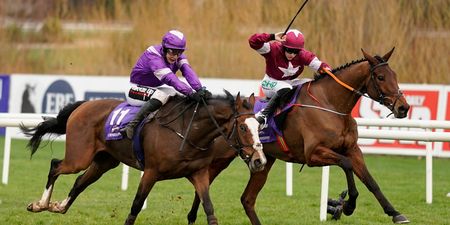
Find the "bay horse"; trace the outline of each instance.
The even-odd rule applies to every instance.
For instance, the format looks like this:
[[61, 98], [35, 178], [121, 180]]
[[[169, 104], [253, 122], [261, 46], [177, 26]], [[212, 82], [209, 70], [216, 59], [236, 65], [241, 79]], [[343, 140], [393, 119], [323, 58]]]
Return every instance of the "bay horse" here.
[[[396, 118], [405, 118], [410, 107], [398, 86], [396, 74], [387, 63], [394, 50], [394, 48], [382, 57], [369, 55], [362, 49], [363, 59], [354, 61], [333, 70], [336, 75], [336, 79], [324, 74], [317, 76], [312, 82], [304, 84], [297, 96], [295, 104], [287, 113], [282, 129], [285, 142], [288, 147], [288, 152], [282, 151], [278, 142], [263, 143], [263, 148], [267, 158], [267, 162], [264, 170], [250, 175], [248, 183], [241, 197], [241, 202], [252, 225], [260, 225], [261, 223], [255, 211], [255, 204], [258, 194], [264, 186], [269, 172], [276, 159], [294, 163], [306, 164], [310, 167], [319, 167], [331, 165], [337, 165], [344, 170], [347, 181], [349, 199], [340, 201], [338, 219], [342, 212], [348, 216], [354, 212], [358, 195], [353, 175], [354, 173], [374, 195], [386, 214], [392, 217], [392, 222], [400, 224], [409, 222], [409, 220], [395, 209], [384, 195], [366, 167], [361, 149], [357, 144], [358, 134], [356, 121], [351, 115], [351, 111], [361, 96], [368, 97], [389, 108]], [[228, 150], [224, 144], [219, 142], [214, 144], [211, 148], [219, 148], [229, 153], [217, 155], [210, 167], [210, 182], [212, 182], [218, 174], [228, 166], [235, 157], [235, 153]], [[192, 207], [187, 217], [189, 224], [195, 224], [199, 202], [197, 192]], [[289, 99], [295, 92], [294, 88], [284, 99]]]
[[[125, 221], [126, 225], [134, 224], [137, 216], [154, 184], [158, 181], [185, 177], [191, 182], [202, 200], [208, 224], [218, 224], [209, 195], [209, 184], [208, 165], [212, 162], [215, 149], [207, 148], [216, 138], [221, 139], [235, 150], [244, 160], [252, 172], [263, 170], [266, 161], [258, 135], [258, 123], [254, 117], [253, 106], [256, 98], [252, 95], [247, 99], [241, 99], [239, 93], [235, 98], [225, 90], [226, 96], [215, 96], [197, 103], [187, 98], [177, 96], [164, 105], [152, 121], [144, 125], [141, 133], [144, 162], [142, 168], [132, 149], [132, 143], [128, 138], [112, 141], [105, 141], [105, 122], [108, 116], [122, 101], [116, 100], [98, 100], [83, 102], [77, 102], [64, 107], [55, 118], [48, 118], [36, 127], [32, 128], [21, 127], [22, 131], [31, 138], [28, 144], [32, 155], [36, 152], [44, 134], [66, 134], [65, 156], [63, 160], [52, 159], [45, 190], [40, 200], [29, 204], [27, 209], [32, 212], [47, 211], [64, 214], [83, 190], [96, 181], [107, 171], [118, 166], [120, 162], [143, 172], [129, 215]], [[59, 202], [50, 202], [55, 182], [59, 175], [77, 173], [86, 170], [76, 180], [67, 198]]]

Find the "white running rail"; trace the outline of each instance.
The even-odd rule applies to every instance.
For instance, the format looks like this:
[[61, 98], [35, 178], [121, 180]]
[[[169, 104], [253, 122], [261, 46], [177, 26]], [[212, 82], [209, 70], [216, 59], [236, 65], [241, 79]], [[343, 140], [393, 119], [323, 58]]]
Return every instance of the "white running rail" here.
[[[403, 131], [381, 130], [371, 130], [358, 128], [359, 138], [383, 139], [398, 140], [404, 140], [427, 141], [426, 148], [426, 202], [432, 204], [432, 142], [446, 142], [450, 141], [450, 132], [437, 132], [429, 130], [431, 129], [450, 129], [450, 121], [415, 120], [379, 119], [369, 119], [355, 118], [359, 126], [392, 127], [401, 127], [420, 128], [427, 129], [427, 131]], [[47, 114], [8, 113], [0, 113], [0, 127], [6, 127], [5, 137], [3, 166], [2, 177], [2, 184], [8, 184], [9, 165], [11, 148], [11, 130], [8, 128], [17, 127], [22, 124], [28, 127], [36, 126], [43, 121], [43, 117], [54, 117], [57, 115]], [[326, 220], [326, 210], [328, 194], [329, 167], [323, 167], [322, 178], [322, 188], [320, 212], [320, 221]], [[293, 168], [291, 163], [286, 163], [286, 195], [291, 196], [293, 191], [292, 184], [292, 172]], [[128, 166], [124, 165], [123, 170], [121, 184], [122, 190], [126, 190], [128, 186]], [[450, 197], [450, 193], [447, 195]]]

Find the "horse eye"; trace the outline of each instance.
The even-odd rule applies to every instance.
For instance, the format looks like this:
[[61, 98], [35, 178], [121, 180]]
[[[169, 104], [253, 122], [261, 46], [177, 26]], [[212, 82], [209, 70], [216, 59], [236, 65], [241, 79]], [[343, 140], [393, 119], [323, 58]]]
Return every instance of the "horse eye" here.
[[384, 81], [385, 80], [383, 75], [378, 75], [377, 78], [379, 81]]
[[246, 132], [247, 130], [246, 126], [243, 124], [242, 123], [239, 127], [241, 131]]

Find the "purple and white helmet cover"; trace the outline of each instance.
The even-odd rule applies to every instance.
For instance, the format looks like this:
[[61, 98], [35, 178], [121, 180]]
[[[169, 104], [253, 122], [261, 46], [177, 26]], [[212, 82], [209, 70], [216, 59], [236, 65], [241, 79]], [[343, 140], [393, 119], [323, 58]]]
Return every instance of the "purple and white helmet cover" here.
[[162, 39], [162, 46], [165, 48], [176, 49], [180, 49], [185, 50], [186, 48], [186, 40], [185, 35], [181, 32], [177, 30], [171, 30], [165, 34]]

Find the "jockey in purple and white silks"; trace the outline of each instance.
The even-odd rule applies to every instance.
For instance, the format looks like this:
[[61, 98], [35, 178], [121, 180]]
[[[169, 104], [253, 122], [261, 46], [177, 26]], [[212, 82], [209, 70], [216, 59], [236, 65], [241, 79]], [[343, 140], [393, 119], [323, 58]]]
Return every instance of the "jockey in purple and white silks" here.
[[262, 33], [252, 35], [249, 39], [249, 45], [265, 58], [266, 66], [265, 75], [261, 83], [262, 89], [266, 97], [270, 99], [266, 107], [256, 114], [256, 118], [260, 124], [261, 129], [267, 127], [267, 117], [273, 113], [277, 107], [279, 99], [301, 81], [297, 77], [303, 72], [304, 66], [308, 66], [313, 70], [319, 72], [324, 69], [331, 70], [329, 65], [317, 58], [314, 53], [304, 49], [304, 36], [299, 30], [291, 29], [284, 36], [282, 32], [274, 34]]
[[[171, 30], [163, 36], [161, 44], [155, 45], [148, 47], [140, 57], [131, 71], [130, 80], [130, 87], [126, 93], [126, 100], [131, 105], [142, 106], [140, 110], [132, 121], [127, 125], [126, 130], [127, 138], [132, 138], [137, 124], [150, 113], [157, 110], [168, 101], [168, 98], [177, 94], [178, 92], [199, 101], [201, 97], [211, 94], [202, 87], [197, 75], [191, 67], [186, 57], [183, 53], [186, 48], [186, 39], [183, 33], [177, 30]], [[181, 81], [175, 74], [180, 69], [188, 84]]]

